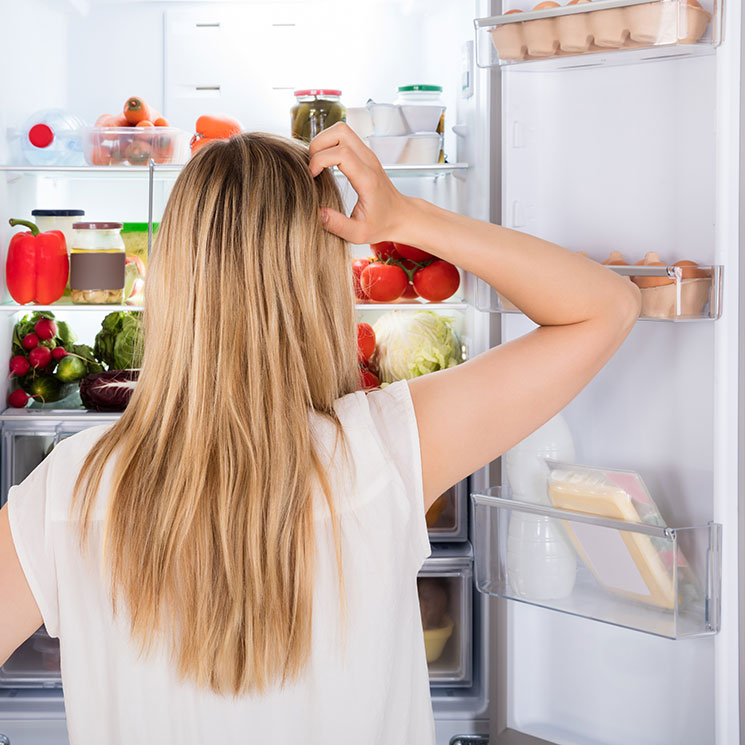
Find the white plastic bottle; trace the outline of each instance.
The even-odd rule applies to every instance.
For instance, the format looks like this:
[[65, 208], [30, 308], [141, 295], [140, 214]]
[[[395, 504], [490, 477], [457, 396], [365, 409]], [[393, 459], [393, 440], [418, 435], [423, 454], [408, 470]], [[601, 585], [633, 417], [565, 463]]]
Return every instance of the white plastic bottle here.
[[[572, 593], [576, 576], [576, 555], [559, 521], [548, 517], [515, 511], [511, 515], [508, 535], [506, 561], [508, 578], [513, 592], [516, 596], [531, 600], [554, 600], [564, 598]], [[504, 461], [513, 496], [516, 500], [540, 504], [550, 504], [547, 493], [548, 467], [544, 459], [548, 458], [571, 463], [575, 458], [573, 438], [566, 422], [561, 415], [557, 415], [505, 454]]]
[[28, 163], [37, 166], [73, 166], [86, 164], [83, 155], [80, 129], [86, 125], [80, 117], [60, 109], [49, 109], [36, 112], [24, 123], [21, 139], [21, 150]]

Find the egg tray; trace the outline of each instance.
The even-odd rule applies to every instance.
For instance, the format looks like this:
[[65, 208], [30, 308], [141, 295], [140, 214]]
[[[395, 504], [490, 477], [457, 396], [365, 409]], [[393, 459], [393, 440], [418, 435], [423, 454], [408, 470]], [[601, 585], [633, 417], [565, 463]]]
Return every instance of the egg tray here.
[[[678, 276], [675, 266], [656, 268], [633, 266], [609, 266], [608, 268], [624, 276], [654, 276], [651, 271], [661, 275], [663, 268], [673, 281], [659, 286], [640, 288], [641, 302], [640, 319], [658, 321], [676, 321], [717, 320], [721, 314], [721, 290], [722, 266], [699, 266], [698, 270], [707, 276], [685, 278]], [[517, 313], [521, 312], [514, 304], [484, 283], [478, 290], [476, 306], [480, 310], [503, 313]]]
[[521, 13], [515, 13], [476, 21], [477, 31], [488, 31], [501, 64], [610, 51], [696, 43], [702, 39], [712, 19], [712, 14], [707, 10], [690, 5], [684, 0], [658, 0], [651, 2], [640, 0], [597, 0], [574, 5]]

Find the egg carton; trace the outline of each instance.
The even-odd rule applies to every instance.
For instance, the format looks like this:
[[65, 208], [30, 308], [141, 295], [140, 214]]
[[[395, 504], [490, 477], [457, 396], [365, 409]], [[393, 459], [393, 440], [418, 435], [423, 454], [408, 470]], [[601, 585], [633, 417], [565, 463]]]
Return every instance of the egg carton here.
[[682, 44], [694, 44], [701, 41], [712, 20], [712, 13], [692, 0], [578, 0], [574, 4], [524, 12], [513, 10], [504, 15], [475, 21], [481, 47], [489, 44], [482, 36], [488, 34], [501, 64], [610, 51]]

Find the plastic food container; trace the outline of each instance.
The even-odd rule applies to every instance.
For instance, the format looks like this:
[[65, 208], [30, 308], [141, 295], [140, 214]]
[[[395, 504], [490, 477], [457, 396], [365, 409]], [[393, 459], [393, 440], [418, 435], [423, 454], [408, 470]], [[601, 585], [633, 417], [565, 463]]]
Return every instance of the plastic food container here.
[[125, 247], [121, 236], [122, 222], [80, 222], [73, 225], [74, 231], [71, 248], [70, 263], [70, 285], [72, 302], [78, 304], [122, 304], [124, 299], [125, 273]]
[[523, 25], [523, 33], [527, 49], [527, 53], [532, 57], [547, 57], [554, 56], [558, 51], [560, 42], [559, 41], [558, 27], [554, 18], [527, 20]]
[[[121, 237], [124, 244], [126, 253], [138, 257], [147, 265], [148, 259], [148, 222], [124, 222], [121, 232]], [[159, 227], [159, 223], [153, 223], [153, 240]]]
[[342, 92], [337, 89], [307, 89], [295, 91], [296, 104], [291, 108], [291, 136], [307, 143], [323, 130], [340, 121], [346, 121], [346, 111], [340, 99]]
[[346, 123], [361, 139], [365, 140], [369, 135], [373, 134], [373, 124], [370, 112], [367, 107], [348, 107], [346, 110]]
[[444, 116], [445, 108], [442, 98], [442, 87], [437, 85], [419, 84], [398, 86], [398, 95], [395, 101], [401, 108], [405, 120], [410, 132], [431, 132], [435, 131], [440, 134], [444, 134]]
[[556, 21], [559, 37], [559, 44], [561, 52], [574, 53], [582, 53], [586, 52], [591, 48], [594, 38], [590, 23], [590, 14], [577, 14], [557, 17]]
[[383, 165], [388, 165], [397, 164], [407, 144], [409, 137], [408, 135], [391, 136], [377, 135], [372, 135], [368, 137], [368, 144]]
[[438, 162], [441, 149], [441, 136], [436, 133], [417, 133], [408, 136], [402, 153], [399, 158], [398, 163], [403, 164], [433, 164]]
[[73, 224], [78, 221], [85, 214], [84, 210], [76, 209], [61, 209], [57, 210], [45, 209], [34, 209], [31, 213], [34, 221], [42, 232], [53, 230], [59, 230], [64, 234], [69, 256], [73, 232]]
[[157, 164], [185, 163], [190, 156], [189, 142], [190, 136], [187, 132], [171, 127], [96, 127], [82, 129], [83, 150], [87, 164], [98, 166], [139, 166], [148, 165], [151, 159]]
[[630, 38], [636, 42], [647, 44], [695, 43], [703, 35], [712, 15], [702, 8], [690, 5], [684, 0], [674, 3], [662, 1], [633, 6], [626, 9], [630, 28]]
[[411, 131], [404, 119], [401, 108], [393, 104], [369, 102], [367, 108], [370, 113], [372, 121], [374, 135], [387, 136], [398, 136], [407, 134]]

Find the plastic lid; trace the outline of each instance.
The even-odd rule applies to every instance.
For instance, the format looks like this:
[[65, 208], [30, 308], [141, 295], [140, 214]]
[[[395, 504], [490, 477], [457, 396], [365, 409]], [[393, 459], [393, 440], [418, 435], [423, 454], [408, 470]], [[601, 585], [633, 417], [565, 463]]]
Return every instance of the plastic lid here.
[[[147, 232], [148, 228], [148, 222], [124, 222], [122, 225], [122, 232]], [[157, 230], [159, 226], [159, 222], [153, 222], [153, 231]]]
[[46, 124], [39, 123], [31, 127], [28, 133], [28, 139], [33, 146], [40, 148], [47, 148], [54, 140], [54, 131]]
[[72, 227], [77, 230], [107, 230], [120, 229], [124, 226], [121, 222], [75, 222]]
[[84, 210], [72, 209], [61, 209], [57, 210], [51, 209], [35, 209], [31, 211], [32, 216], [45, 217], [63, 217], [84, 216]]
[[302, 90], [298, 90], [294, 92], [294, 96], [321, 95], [328, 95], [341, 96], [343, 91], [336, 89], [304, 89]]
[[398, 89], [399, 92], [412, 92], [416, 91], [437, 92], [442, 92], [443, 88], [437, 85], [415, 84], [416, 85], [399, 86]]

